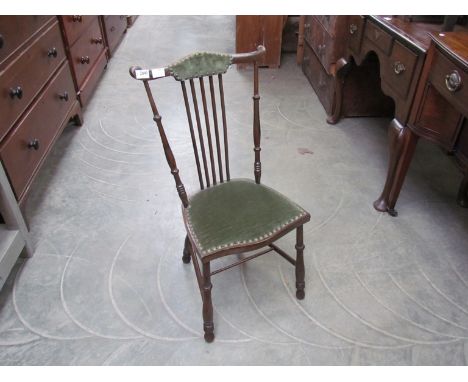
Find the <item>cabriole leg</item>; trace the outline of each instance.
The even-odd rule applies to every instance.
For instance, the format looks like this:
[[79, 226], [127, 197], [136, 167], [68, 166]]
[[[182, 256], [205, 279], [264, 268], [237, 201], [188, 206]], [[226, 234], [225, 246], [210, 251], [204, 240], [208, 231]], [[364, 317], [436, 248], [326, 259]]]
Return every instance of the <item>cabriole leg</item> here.
[[214, 334], [213, 311], [211, 293], [212, 288], [210, 272], [210, 263], [203, 263], [203, 309], [204, 331], [204, 335], [205, 341], [209, 343], [213, 342], [214, 338]]
[[303, 252], [305, 247], [303, 243], [303, 226], [299, 226], [296, 231], [296, 243], [295, 247], [297, 252], [296, 259], [295, 273], [296, 279], [296, 297], [301, 300], [305, 298], [305, 282], [304, 280], [305, 276], [304, 263]]
[[383, 212], [387, 212], [392, 216], [397, 216], [397, 212], [394, 208], [413, 154], [415, 149], [418, 138], [407, 126], [401, 124], [397, 119], [393, 119], [390, 124], [388, 133], [389, 135], [389, 162], [386, 181], [382, 193], [379, 198], [375, 201], [373, 205], [376, 210]]
[[184, 261], [182, 262], [186, 264], [190, 263], [191, 255], [191, 244], [189, 240], [188, 236], [186, 236], [185, 241], [182, 259]]

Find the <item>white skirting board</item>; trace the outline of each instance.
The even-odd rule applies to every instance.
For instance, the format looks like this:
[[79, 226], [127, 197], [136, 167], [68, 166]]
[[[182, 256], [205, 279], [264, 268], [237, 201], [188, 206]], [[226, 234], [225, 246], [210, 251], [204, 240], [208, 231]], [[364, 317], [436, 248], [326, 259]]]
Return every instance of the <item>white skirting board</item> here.
[[2, 164], [0, 164], [0, 212], [6, 224], [0, 224], [0, 289], [2, 288], [11, 270], [20, 254], [23, 253], [27, 257], [32, 257], [33, 251], [27, 227], [8, 180]]

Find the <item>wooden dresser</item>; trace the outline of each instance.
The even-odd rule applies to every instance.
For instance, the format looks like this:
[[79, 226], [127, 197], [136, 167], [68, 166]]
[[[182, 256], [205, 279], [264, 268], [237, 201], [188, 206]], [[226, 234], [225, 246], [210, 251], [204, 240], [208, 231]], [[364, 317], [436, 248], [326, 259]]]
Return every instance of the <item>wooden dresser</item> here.
[[[464, 112], [460, 105], [467, 104], [467, 98], [457, 101], [465, 93], [461, 90], [456, 94], [450, 94], [448, 90], [443, 88], [442, 72], [455, 67], [454, 55], [448, 54], [448, 47], [443, 55], [434, 52], [442, 52], [443, 38], [439, 41], [438, 48], [434, 47], [438, 41], [436, 37], [441, 30], [442, 24], [422, 21], [416, 16], [414, 22], [403, 16], [349, 16], [347, 31], [348, 37], [345, 54], [339, 61], [342, 65], [336, 75], [344, 80], [336, 82], [341, 96], [336, 98], [336, 107], [334, 111], [338, 119], [349, 95], [346, 91], [347, 86], [351, 88], [359, 108], [375, 97], [368, 85], [368, 81], [352, 81], [357, 69], [375, 61], [378, 66], [370, 66], [369, 77], [377, 73], [380, 77], [378, 83], [371, 86], [380, 88], [383, 92], [394, 104], [393, 118], [389, 126], [389, 160], [386, 180], [381, 194], [373, 204], [375, 209], [396, 216], [395, 205], [417, 141], [417, 137], [421, 136], [436, 142], [447, 150], [452, 151], [463, 161], [466, 151], [464, 142], [467, 138], [462, 127], [467, 124], [462, 116]], [[426, 71], [437, 74], [438, 86], [427, 86], [427, 78], [423, 74], [423, 65]], [[467, 176], [460, 189], [460, 204], [466, 204], [466, 190]], [[467, 30], [466, 25], [454, 25], [455, 30], [466, 36]], [[434, 61], [439, 66], [430, 67], [432, 56], [439, 58]], [[459, 73], [467, 68], [458, 62]], [[430, 44], [432, 53], [428, 54]], [[426, 89], [438, 89], [434, 91]]]
[[32, 181], [55, 141], [72, 117], [77, 124], [81, 124], [81, 109], [76, 96], [70, 66], [67, 59], [57, 16], [0, 16], [0, 147], [0, 158], [4, 166], [16, 198], [22, 204]]
[[431, 34], [432, 41], [428, 51], [415, 97], [408, 124], [402, 128], [399, 139], [391, 149], [390, 155], [395, 163], [398, 170], [394, 173], [389, 172], [387, 176], [387, 182], [389, 190], [389, 201], [391, 208], [395, 205], [412, 158], [419, 138], [430, 140], [455, 156], [464, 174], [464, 178], [459, 188], [458, 197], [458, 203], [464, 207], [468, 207], [468, 61], [468, 32], [446, 32]]
[[107, 64], [107, 50], [99, 16], [90, 16], [69, 15], [65, 16], [59, 16], [65, 43], [67, 54], [71, 64], [74, 82], [77, 94], [82, 106], [85, 106], [89, 101], [93, 92], [99, 81]]

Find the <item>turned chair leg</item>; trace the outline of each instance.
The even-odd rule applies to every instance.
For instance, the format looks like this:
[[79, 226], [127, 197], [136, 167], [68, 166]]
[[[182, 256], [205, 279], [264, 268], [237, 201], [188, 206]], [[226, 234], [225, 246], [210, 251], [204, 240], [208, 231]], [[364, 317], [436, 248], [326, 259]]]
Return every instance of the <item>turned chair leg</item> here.
[[210, 272], [210, 262], [206, 262], [208, 263], [203, 263], [203, 309], [204, 331], [204, 335], [205, 341], [209, 343], [213, 342], [214, 338], [213, 308], [212, 303], [211, 292], [212, 288]]
[[185, 241], [182, 259], [184, 261], [182, 262], [186, 264], [190, 263], [191, 255], [191, 244], [189, 239], [188, 236], [186, 236]]
[[297, 227], [296, 236], [296, 243], [295, 247], [297, 252], [296, 259], [295, 273], [296, 279], [296, 297], [300, 300], [304, 299], [305, 295], [305, 282], [304, 280], [305, 276], [304, 263], [303, 252], [305, 247], [303, 243], [303, 226]]

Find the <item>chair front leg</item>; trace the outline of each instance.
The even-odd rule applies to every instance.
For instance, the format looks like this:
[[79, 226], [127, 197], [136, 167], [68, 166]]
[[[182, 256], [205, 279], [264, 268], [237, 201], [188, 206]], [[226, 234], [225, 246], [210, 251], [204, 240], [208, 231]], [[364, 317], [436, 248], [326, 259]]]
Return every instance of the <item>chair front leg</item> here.
[[305, 295], [305, 282], [304, 280], [305, 276], [304, 263], [303, 252], [305, 247], [303, 243], [303, 226], [299, 226], [296, 231], [296, 243], [295, 247], [297, 252], [296, 259], [295, 273], [296, 279], [296, 297], [300, 300], [304, 299]]
[[206, 262], [208, 263], [203, 263], [203, 309], [204, 331], [204, 337], [206, 342], [211, 343], [214, 339], [214, 334], [213, 311], [212, 301], [211, 294], [212, 286], [211, 282], [210, 269], [210, 262]]
[[182, 259], [184, 261], [182, 262], [186, 264], [190, 263], [191, 256], [191, 252], [192, 250], [190, 241], [187, 234], [185, 241]]

